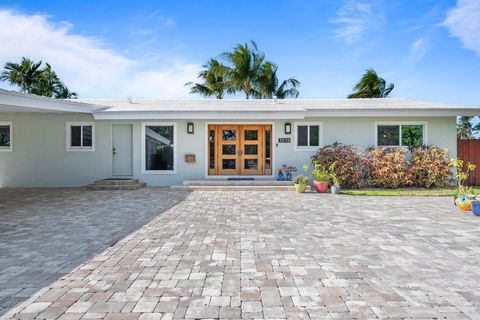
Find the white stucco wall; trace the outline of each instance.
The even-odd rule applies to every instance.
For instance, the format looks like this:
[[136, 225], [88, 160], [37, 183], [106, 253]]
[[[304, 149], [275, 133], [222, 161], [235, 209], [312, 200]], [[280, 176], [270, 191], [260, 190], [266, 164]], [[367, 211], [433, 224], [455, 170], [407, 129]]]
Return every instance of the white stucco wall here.
[[[151, 186], [161, 186], [178, 184], [187, 179], [204, 179], [206, 174], [206, 123], [246, 123], [238, 120], [212, 121], [194, 120], [195, 134], [187, 134], [187, 120], [173, 121], [177, 123], [177, 174], [142, 174], [140, 148], [143, 141], [141, 134], [141, 121], [95, 121], [95, 152], [66, 152], [66, 122], [94, 121], [93, 116], [78, 114], [0, 113], [0, 121], [13, 121], [13, 152], [0, 152], [0, 187], [45, 187], [82, 186], [98, 179], [109, 178], [112, 174], [112, 149], [111, 136], [112, 124], [133, 124], [133, 172], [135, 177]], [[354, 117], [356, 118], [311, 118], [297, 122], [322, 122], [322, 139], [323, 145], [332, 143], [336, 141], [362, 148], [366, 148], [375, 144], [375, 121], [418, 121], [427, 122], [427, 143], [449, 149], [451, 158], [456, 156], [456, 117], [425, 117], [391, 118], [385, 117], [371, 118]], [[271, 121], [266, 119], [252, 122], [274, 124], [273, 148], [274, 160], [274, 170], [285, 163], [295, 165], [301, 173], [303, 164], [308, 163], [313, 152], [295, 151], [294, 121], [290, 121], [293, 126], [291, 135], [284, 135], [284, 120]], [[196, 155], [196, 163], [191, 164], [184, 161], [185, 153], [192, 153]], [[291, 137], [291, 144], [277, 143], [279, 137]]]

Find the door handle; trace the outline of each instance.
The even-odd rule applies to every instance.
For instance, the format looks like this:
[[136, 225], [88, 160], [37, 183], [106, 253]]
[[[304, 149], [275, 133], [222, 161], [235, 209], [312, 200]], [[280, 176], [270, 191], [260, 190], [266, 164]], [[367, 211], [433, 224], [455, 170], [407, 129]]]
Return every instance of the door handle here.
[[112, 150], [112, 155], [116, 155], [116, 149], [114, 146]]

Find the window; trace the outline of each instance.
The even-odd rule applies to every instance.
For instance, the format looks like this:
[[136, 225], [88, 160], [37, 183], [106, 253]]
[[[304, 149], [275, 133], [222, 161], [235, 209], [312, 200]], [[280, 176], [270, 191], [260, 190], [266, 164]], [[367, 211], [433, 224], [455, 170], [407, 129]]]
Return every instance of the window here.
[[297, 150], [316, 150], [321, 144], [321, 124], [317, 123], [313, 124], [305, 123], [296, 123], [296, 146]]
[[426, 144], [425, 133], [425, 123], [411, 123], [408, 122], [404, 123], [377, 123], [376, 128], [376, 145], [379, 146], [402, 146], [402, 147], [419, 146]]
[[175, 151], [176, 131], [176, 127], [174, 123], [146, 123], [142, 125], [142, 134], [143, 138], [142, 147], [142, 161], [143, 165], [142, 168], [144, 173], [175, 173], [176, 167], [176, 155]]
[[78, 122], [79, 123], [70, 122], [66, 124], [66, 137], [67, 151], [94, 151], [94, 123]]
[[10, 122], [0, 122], [0, 152], [3, 151], [8, 152], [13, 150], [12, 147], [13, 147], [12, 138], [12, 123]]

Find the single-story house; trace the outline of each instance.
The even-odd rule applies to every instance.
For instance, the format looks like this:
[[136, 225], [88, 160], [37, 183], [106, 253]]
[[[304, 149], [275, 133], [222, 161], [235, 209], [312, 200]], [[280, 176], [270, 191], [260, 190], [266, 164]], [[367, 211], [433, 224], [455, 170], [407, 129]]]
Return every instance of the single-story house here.
[[82, 186], [95, 180], [116, 177], [124, 178], [129, 177], [137, 178], [151, 186], [168, 186], [181, 184], [184, 180], [205, 179], [223, 179], [237, 177], [274, 178], [277, 170], [284, 164], [296, 166], [300, 171], [319, 147], [336, 142], [350, 144], [360, 148], [385, 145], [394, 146], [406, 146], [414, 141], [449, 149], [451, 158], [456, 156], [456, 117], [460, 115], [480, 115], [480, 107], [472, 107], [394, 98], [374, 99], [215, 100], [58, 100], [0, 89], [0, 187], [57, 187]]

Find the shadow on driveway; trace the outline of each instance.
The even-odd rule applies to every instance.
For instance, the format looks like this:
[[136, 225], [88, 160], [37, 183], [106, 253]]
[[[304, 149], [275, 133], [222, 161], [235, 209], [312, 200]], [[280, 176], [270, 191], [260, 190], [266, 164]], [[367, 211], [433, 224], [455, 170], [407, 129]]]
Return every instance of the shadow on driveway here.
[[0, 316], [16, 305], [27, 299], [36, 292], [50, 284], [144, 225], [157, 216], [175, 206], [187, 197], [189, 193], [157, 188], [147, 188], [136, 191], [90, 191], [82, 189], [0, 189]]

